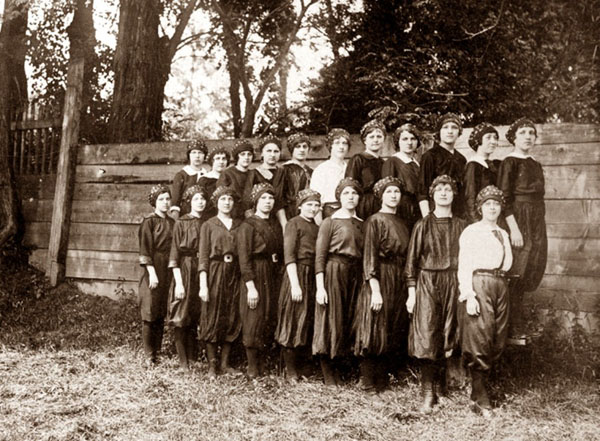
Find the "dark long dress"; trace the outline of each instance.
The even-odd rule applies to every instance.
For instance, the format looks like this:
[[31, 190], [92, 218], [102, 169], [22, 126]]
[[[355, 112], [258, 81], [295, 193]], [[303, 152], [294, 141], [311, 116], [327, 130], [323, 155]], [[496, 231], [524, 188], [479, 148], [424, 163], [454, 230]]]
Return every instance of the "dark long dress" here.
[[[408, 313], [406, 309], [407, 289], [403, 272], [409, 240], [409, 233], [403, 221], [394, 214], [379, 212], [370, 217], [365, 224], [363, 263], [364, 281], [358, 299], [355, 317], [356, 336], [354, 346], [354, 354], [358, 356], [381, 355], [404, 349], [408, 334]], [[374, 312], [371, 308], [371, 288], [368, 281], [373, 278], [379, 281], [383, 304], [380, 311]]]
[[185, 296], [182, 300], [175, 299], [175, 283], [173, 279], [169, 293], [168, 308], [168, 324], [177, 327], [193, 327], [197, 325], [200, 313], [200, 300], [198, 296], [199, 289], [198, 266], [198, 254], [200, 238], [200, 228], [203, 222], [202, 218], [198, 218], [186, 213], [175, 223], [169, 259], [169, 268], [179, 267], [185, 291]]
[[463, 179], [464, 185], [465, 214], [464, 218], [471, 223], [477, 222], [481, 217], [477, 210], [476, 198], [479, 192], [488, 185], [496, 185], [497, 177], [497, 169], [499, 161], [486, 160], [487, 168], [477, 161], [471, 160], [467, 162]]
[[236, 340], [241, 330], [241, 322], [239, 314], [240, 277], [237, 255], [237, 246], [236, 233], [241, 221], [234, 219], [230, 230], [224, 225], [218, 217], [212, 217], [203, 224], [200, 233], [199, 272], [206, 271], [209, 295], [209, 302], [201, 302], [200, 324], [198, 334], [198, 339], [211, 343], [232, 342]]
[[398, 206], [397, 215], [404, 221], [410, 233], [418, 220], [422, 218], [417, 197], [419, 181], [419, 165], [413, 161], [406, 163], [396, 156], [392, 156], [386, 160], [382, 168], [382, 177], [392, 176], [400, 179], [404, 186], [404, 191], [402, 192], [400, 205]]
[[[282, 253], [282, 232], [279, 223], [272, 217], [267, 220], [253, 215], [245, 220], [237, 230], [238, 255], [242, 280], [241, 285], [239, 306], [242, 323], [243, 345], [248, 348], [262, 348], [272, 342], [276, 325], [276, 309], [280, 278]], [[258, 304], [255, 309], [250, 309], [248, 305], [247, 288], [245, 283], [253, 280], [259, 296]]]
[[[168, 216], [164, 218], [153, 213], [144, 218], [139, 229], [139, 262], [143, 269], [139, 285], [138, 295], [142, 320], [150, 322], [166, 318], [168, 298], [172, 274], [168, 267], [174, 221]], [[149, 289], [149, 276], [145, 266], [152, 265], [155, 269], [158, 279], [158, 286], [153, 289]]]
[[520, 248], [513, 249], [514, 259], [511, 274], [520, 276], [519, 284], [523, 291], [529, 292], [537, 289], [543, 277], [547, 261], [547, 252], [548, 246], [545, 219], [545, 206], [544, 202], [545, 184], [542, 165], [530, 157], [524, 159], [508, 155], [501, 163], [498, 175], [498, 187], [503, 191], [506, 201], [504, 212], [505, 217], [514, 216], [523, 237], [524, 245]]
[[283, 164], [282, 171], [282, 175], [281, 204], [285, 210], [286, 218], [289, 220], [298, 215], [298, 210], [296, 206], [296, 197], [299, 192], [304, 189], [309, 188], [310, 180], [313, 170], [307, 166], [304, 167], [298, 164], [291, 162]]
[[376, 212], [380, 209], [380, 201], [373, 193], [373, 187], [376, 182], [382, 178], [382, 168], [384, 161], [380, 158], [366, 152], [362, 152], [353, 156], [350, 160], [346, 169], [345, 176], [354, 178], [360, 183], [363, 193], [360, 198], [357, 210], [357, 216], [364, 220]]
[[421, 159], [419, 181], [418, 201], [429, 200], [429, 188], [435, 178], [441, 175], [448, 175], [456, 181], [458, 189], [458, 195], [455, 196], [452, 209], [454, 216], [463, 217], [465, 212], [464, 201], [463, 179], [466, 163], [466, 159], [461, 153], [456, 150], [451, 153], [436, 142], [432, 148], [423, 154]]
[[279, 296], [277, 328], [275, 334], [277, 342], [284, 347], [293, 348], [305, 346], [312, 341], [314, 316], [315, 291], [316, 291], [314, 267], [316, 242], [319, 228], [314, 221], [309, 221], [300, 216], [296, 216], [286, 224], [284, 238], [284, 262], [286, 266], [292, 263], [296, 264], [299, 283], [302, 291], [302, 302], [293, 302], [291, 296], [291, 286], [287, 271], [284, 273]]
[[202, 186], [206, 190], [208, 198], [206, 207], [203, 213], [203, 219], [209, 219], [217, 215], [217, 208], [212, 203], [210, 199], [217, 186], [218, 178], [207, 175], [201, 177], [198, 181], [198, 185]]
[[323, 220], [318, 233], [315, 258], [315, 274], [324, 273], [324, 283], [328, 298], [328, 303], [321, 305], [315, 302], [315, 319], [312, 347], [313, 354], [327, 355], [331, 358], [345, 355], [349, 351], [352, 340], [352, 318], [361, 281], [361, 259], [363, 247], [363, 222], [356, 218], [342, 219], [334, 217], [330, 217]]
[[224, 186], [233, 188], [236, 198], [232, 215], [233, 218], [243, 220], [245, 208], [243, 201], [244, 191], [249, 172], [250, 171], [241, 171], [235, 166], [230, 166], [222, 172], [217, 182], [216, 187]]
[[421, 359], [428, 359], [434, 361], [442, 359], [456, 349], [458, 341], [456, 312], [459, 292], [457, 276], [459, 236], [468, 223], [459, 217], [437, 218], [432, 212], [416, 224], [413, 230], [408, 251], [405, 275], [408, 286], [416, 286], [416, 300], [409, 335], [409, 355]]

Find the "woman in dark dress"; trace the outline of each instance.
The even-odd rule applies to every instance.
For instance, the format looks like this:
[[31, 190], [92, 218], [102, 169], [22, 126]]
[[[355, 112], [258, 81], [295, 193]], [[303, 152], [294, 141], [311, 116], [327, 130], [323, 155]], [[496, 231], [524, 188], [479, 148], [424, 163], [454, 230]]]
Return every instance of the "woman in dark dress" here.
[[186, 151], [188, 164], [181, 169], [174, 177], [171, 187], [172, 200], [169, 214], [175, 219], [189, 211], [189, 206], [185, 206], [183, 199], [183, 195], [188, 188], [197, 184], [206, 171], [203, 167], [204, 160], [207, 154], [207, 147], [205, 143], [202, 139], [197, 139], [189, 144]]
[[349, 352], [352, 339], [352, 320], [357, 296], [361, 281], [361, 260], [363, 248], [363, 221], [356, 216], [355, 210], [359, 202], [361, 189], [360, 184], [352, 178], [344, 178], [338, 185], [335, 194], [342, 207], [322, 221], [318, 234], [315, 255], [316, 293], [315, 320], [312, 347], [313, 355], [320, 356], [325, 385], [337, 385], [339, 381], [336, 369], [337, 360]]
[[164, 329], [164, 320], [166, 316], [169, 290], [171, 282], [171, 272], [168, 267], [174, 221], [167, 214], [170, 204], [170, 191], [165, 185], [157, 185], [152, 188], [148, 197], [150, 203], [154, 208], [154, 212], [143, 219], [139, 229], [139, 262], [143, 269], [138, 291], [142, 323], [142, 335], [144, 351], [151, 363], [156, 363], [161, 348]]
[[418, 222], [413, 229], [408, 251], [405, 272], [409, 296], [407, 302], [407, 311], [413, 315], [409, 332], [408, 349], [409, 355], [419, 360], [421, 365], [421, 383], [423, 398], [421, 409], [422, 413], [430, 413], [437, 402], [437, 391], [445, 395], [445, 371], [446, 359], [450, 357], [458, 346], [458, 338], [456, 312], [458, 293], [457, 268], [459, 237], [467, 223], [461, 218], [452, 215], [452, 205], [457, 189], [455, 181], [446, 175], [436, 177], [430, 187], [430, 196], [435, 205], [435, 209]]
[[200, 233], [199, 265], [201, 310], [198, 338], [206, 343], [207, 353], [209, 364], [209, 376], [214, 378], [217, 374], [217, 356], [218, 346], [221, 345], [220, 371], [224, 374], [233, 374], [238, 372], [229, 365], [229, 357], [232, 344], [239, 336], [241, 329], [241, 323], [239, 312], [240, 273], [238, 263], [236, 234], [241, 221], [232, 217], [235, 195], [233, 188], [221, 186], [214, 191], [212, 197], [212, 203], [217, 209], [218, 213], [203, 224]]
[[198, 296], [199, 287], [198, 282], [198, 254], [200, 239], [200, 228], [205, 219], [203, 213], [207, 205], [207, 194], [205, 189], [197, 184], [186, 190], [182, 199], [186, 205], [191, 207], [190, 212], [180, 217], [175, 223], [168, 266], [173, 270], [173, 281], [169, 294], [168, 311], [168, 324], [174, 327], [175, 344], [181, 369], [189, 369], [189, 363], [197, 360], [197, 345], [196, 338], [198, 321], [200, 313], [200, 300]]
[[217, 182], [223, 172], [227, 168], [229, 161], [229, 153], [227, 149], [223, 147], [217, 147], [210, 151], [207, 156], [207, 163], [211, 165], [211, 170], [199, 178], [198, 185], [199, 185], [205, 188], [209, 199], [204, 218], [209, 219], [217, 214], [217, 209], [211, 201], [212, 195], [217, 186]]
[[469, 137], [469, 146], [476, 152], [467, 162], [463, 182], [464, 186], [465, 214], [465, 219], [472, 223], [477, 222], [480, 218], [476, 201], [478, 195], [481, 190], [489, 185], [495, 185], [497, 178], [497, 169], [500, 161], [492, 161], [490, 157], [498, 146], [498, 132], [493, 126], [487, 123], [481, 123], [474, 128]]
[[373, 186], [382, 176], [382, 168], [384, 161], [380, 157], [382, 147], [383, 149], [386, 133], [385, 126], [380, 122], [376, 120], [371, 120], [361, 128], [360, 137], [365, 146], [365, 151], [354, 155], [350, 160], [346, 169], [345, 176], [350, 177], [358, 181], [363, 191], [359, 204], [356, 210], [357, 216], [364, 220], [365, 219], [379, 210], [379, 201], [373, 193]]
[[393, 135], [394, 141], [394, 146], [398, 151], [384, 162], [382, 169], [382, 177], [388, 177], [389, 176], [398, 178], [401, 182], [403, 186], [401, 201], [397, 209], [397, 214], [405, 223], [410, 232], [417, 221], [421, 218], [421, 214], [417, 198], [419, 181], [419, 163], [416, 161], [415, 156], [417, 150], [421, 144], [421, 136], [417, 128], [413, 124], [407, 123], [397, 128]]
[[302, 349], [312, 342], [315, 289], [314, 263], [316, 240], [319, 229], [314, 220], [316, 215], [320, 209], [320, 193], [310, 189], [304, 189], [297, 194], [297, 204], [300, 214], [290, 219], [285, 228], [284, 239], [284, 262], [286, 269], [281, 286], [279, 298], [277, 328], [275, 334], [276, 340], [282, 347], [288, 378], [294, 380], [298, 378], [298, 373], [296, 367], [296, 359]]
[[398, 178], [386, 177], [375, 183], [374, 193], [381, 201], [382, 206], [379, 212], [369, 217], [365, 223], [364, 230], [363, 272], [364, 280], [358, 299], [355, 317], [355, 329], [354, 355], [361, 358], [361, 386], [365, 391], [381, 391], [387, 387], [388, 369], [388, 362], [405, 351], [409, 323], [406, 309], [407, 291], [403, 272], [410, 235], [404, 223], [396, 214], [402, 195], [402, 184]]
[[259, 374], [259, 367], [261, 352], [272, 344], [276, 322], [277, 297], [279, 293], [279, 287], [282, 253], [282, 233], [280, 225], [271, 214], [275, 204], [275, 190], [271, 184], [256, 184], [252, 191], [251, 196], [254, 206], [255, 214], [245, 220], [238, 229], [237, 236], [239, 262], [242, 280], [240, 296], [240, 314], [242, 322], [242, 335], [248, 361], [248, 367], [247, 374], [249, 378], [256, 378]]
[[223, 171], [217, 180], [216, 187], [224, 186], [232, 188], [235, 193], [236, 202], [232, 216], [237, 219], [243, 220], [245, 210], [243, 201], [244, 191], [249, 172], [249, 168], [253, 160], [254, 154], [254, 149], [252, 144], [248, 139], [243, 139], [236, 142], [232, 154], [234, 164]]
[[514, 262], [510, 273], [516, 277], [510, 288], [510, 322], [511, 328], [509, 332], [512, 337], [521, 338], [524, 332], [522, 309], [523, 293], [536, 290], [540, 284], [546, 267], [548, 245], [545, 218], [545, 205], [544, 200], [545, 184], [542, 166], [530, 154], [537, 137], [537, 132], [534, 124], [530, 119], [522, 118], [510, 125], [506, 135], [507, 140], [515, 146], [514, 151], [505, 157], [500, 166], [498, 177], [498, 186], [506, 197], [505, 220], [508, 225], [514, 256]]

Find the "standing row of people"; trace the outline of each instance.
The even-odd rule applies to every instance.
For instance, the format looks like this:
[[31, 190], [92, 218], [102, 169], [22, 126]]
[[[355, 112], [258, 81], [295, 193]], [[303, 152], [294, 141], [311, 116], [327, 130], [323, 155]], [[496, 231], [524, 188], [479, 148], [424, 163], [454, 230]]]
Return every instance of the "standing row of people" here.
[[[296, 359], [306, 345], [320, 358], [325, 383], [334, 385], [339, 381], [336, 364], [340, 357], [352, 352], [361, 360], [361, 383], [366, 390], [384, 390], [391, 360], [404, 356], [407, 345], [409, 355], [422, 360], [423, 410], [430, 411], [436, 401], [435, 378], [441, 378], [443, 360], [458, 348], [457, 315], [465, 322], [478, 317], [478, 324], [462, 326], [463, 351], [472, 369], [474, 403], [486, 410], [489, 406], [482, 371], [487, 372], [503, 346], [503, 316], [499, 311], [509, 303], [499, 287], [508, 286], [505, 276], [512, 263], [511, 241], [516, 248], [515, 262], [525, 261], [517, 286], [531, 288], [535, 283], [525, 281], [533, 270], [543, 269], [545, 226], [543, 222], [543, 175], [539, 166], [527, 153], [535, 141], [535, 127], [528, 119], [513, 123], [507, 136], [516, 149], [499, 167], [498, 179], [488, 176], [495, 165], [488, 157], [499, 136], [491, 125], [478, 125], [468, 140], [477, 153], [469, 164], [453, 147], [462, 129], [458, 117], [450, 114], [441, 118], [439, 136], [433, 148], [423, 154], [420, 166], [414, 155], [422, 139], [414, 125], [403, 125], [394, 133], [394, 143], [400, 151], [385, 162], [379, 157], [386, 131], [379, 122], [370, 122], [360, 131], [366, 150], [352, 158], [346, 168], [344, 158], [350, 147], [350, 136], [344, 129], [333, 129], [326, 138], [332, 156], [312, 172], [305, 163], [311, 140], [298, 134], [288, 140], [292, 161], [277, 167], [281, 145], [275, 137], [261, 142], [262, 165], [249, 171], [253, 153], [252, 145], [242, 139], [233, 150], [235, 165], [226, 169], [215, 165], [217, 156], [228, 157], [223, 149], [212, 151], [211, 186], [197, 173], [196, 183], [184, 191], [173, 189], [173, 195], [184, 195], [174, 206], [188, 205], [190, 212], [174, 223], [168, 216], [170, 191], [165, 187], [154, 187], [149, 198], [156, 212], [145, 218], [140, 228], [140, 263], [146, 267], [140, 286], [145, 351], [154, 359], [159, 350], [165, 316], [175, 328], [176, 345], [182, 367], [196, 357], [196, 336], [206, 342], [210, 375], [232, 371], [228, 358], [232, 343], [241, 335], [248, 361], [248, 376], [259, 375], [261, 353], [274, 339], [281, 345], [289, 377], [297, 378]], [[467, 224], [461, 216], [477, 216], [473, 237], [489, 240], [482, 232], [492, 232], [502, 246], [500, 266], [495, 259], [473, 259], [472, 254], [487, 249], [470, 247], [470, 238], [459, 248], [459, 239]], [[497, 224], [504, 199], [510, 238]], [[497, 299], [486, 301], [492, 286]], [[460, 261], [471, 262], [462, 273]], [[501, 280], [490, 284], [486, 276]], [[221, 358], [217, 364], [217, 350], [221, 346]], [[473, 171], [474, 164], [486, 169]], [[486, 184], [498, 183], [502, 190]], [[438, 388], [443, 394], [443, 381]]]

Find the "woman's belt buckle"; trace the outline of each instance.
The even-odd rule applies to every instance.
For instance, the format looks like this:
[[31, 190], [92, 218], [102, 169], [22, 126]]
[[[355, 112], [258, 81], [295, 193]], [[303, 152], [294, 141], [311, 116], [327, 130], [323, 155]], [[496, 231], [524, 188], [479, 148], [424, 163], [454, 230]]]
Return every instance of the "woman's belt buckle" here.
[[273, 253], [271, 256], [272, 261], [273, 263], [277, 263], [279, 261], [278, 256], [276, 253]]
[[227, 263], [229, 263], [233, 262], [233, 255], [229, 253], [223, 255], [223, 261]]

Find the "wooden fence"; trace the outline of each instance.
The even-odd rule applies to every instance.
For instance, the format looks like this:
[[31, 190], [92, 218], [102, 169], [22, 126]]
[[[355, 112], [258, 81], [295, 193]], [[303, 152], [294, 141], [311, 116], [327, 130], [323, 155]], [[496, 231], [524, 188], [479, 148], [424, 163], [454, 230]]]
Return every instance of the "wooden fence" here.
[[[66, 274], [85, 292], [113, 296], [118, 292], [136, 292], [139, 275], [137, 230], [143, 216], [151, 211], [146, 196], [150, 185], [159, 182], [169, 182], [185, 161], [185, 144], [176, 142], [166, 143], [83, 146], [79, 149], [74, 189], [66, 267]], [[546, 181], [546, 201], [549, 242], [549, 259], [542, 284], [530, 300], [543, 308], [569, 311], [583, 321], [583, 327], [600, 330], [600, 175], [600, 125], [548, 124], [538, 126], [538, 143], [531, 153], [543, 164]], [[35, 248], [30, 261], [43, 267], [48, 245], [55, 178], [51, 176], [21, 176], [19, 181], [27, 225], [26, 243]], [[315, 165], [327, 157], [323, 137], [314, 137], [310, 161]], [[498, 127], [502, 141], [494, 156], [502, 159], [512, 148], [503, 138], [507, 127]], [[467, 157], [473, 153], [466, 143], [471, 129], [466, 129], [458, 141], [458, 148]], [[362, 145], [357, 137], [353, 137], [351, 154], [361, 150]], [[234, 141], [209, 141], [209, 146], [219, 145], [232, 146]], [[390, 154], [391, 150], [388, 144], [384, 153]]]

